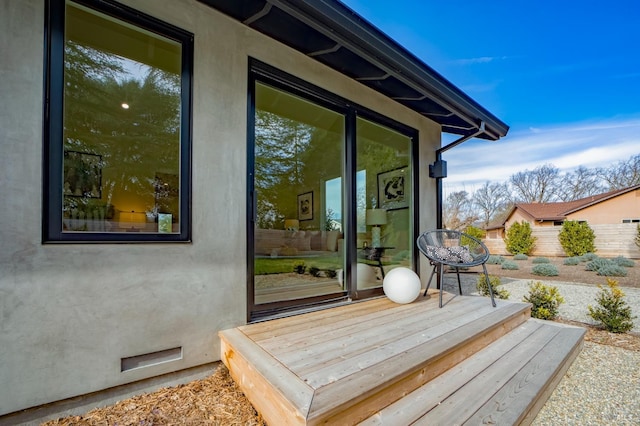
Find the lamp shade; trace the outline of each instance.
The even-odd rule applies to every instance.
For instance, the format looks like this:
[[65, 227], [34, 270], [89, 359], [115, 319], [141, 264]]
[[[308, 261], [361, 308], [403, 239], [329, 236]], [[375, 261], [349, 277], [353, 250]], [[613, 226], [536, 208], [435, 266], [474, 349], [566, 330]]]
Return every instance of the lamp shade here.
[[385, 209], [368, 209], [366, 212], [366, 225], [383, 225], [387, 224], [387, 213]]

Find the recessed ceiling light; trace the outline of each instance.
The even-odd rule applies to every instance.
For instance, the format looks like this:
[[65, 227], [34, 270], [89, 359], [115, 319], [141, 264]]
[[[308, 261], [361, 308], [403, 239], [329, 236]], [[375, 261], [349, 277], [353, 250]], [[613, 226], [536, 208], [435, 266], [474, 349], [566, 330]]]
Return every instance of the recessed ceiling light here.
[[122, 108], [125, 109], [129, 109], [129, 104], [123, 102], [121, 105]]

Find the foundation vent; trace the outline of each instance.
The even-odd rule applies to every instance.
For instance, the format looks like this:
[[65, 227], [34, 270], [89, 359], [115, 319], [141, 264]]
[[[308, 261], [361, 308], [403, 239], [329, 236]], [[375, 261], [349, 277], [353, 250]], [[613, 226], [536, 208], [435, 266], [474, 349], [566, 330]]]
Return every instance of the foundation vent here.
[[182, 347], [173, 348], [164, 350], [125, 358], [121, 358], [121, 372], [147, 367], [173, 361], [182, 359]]

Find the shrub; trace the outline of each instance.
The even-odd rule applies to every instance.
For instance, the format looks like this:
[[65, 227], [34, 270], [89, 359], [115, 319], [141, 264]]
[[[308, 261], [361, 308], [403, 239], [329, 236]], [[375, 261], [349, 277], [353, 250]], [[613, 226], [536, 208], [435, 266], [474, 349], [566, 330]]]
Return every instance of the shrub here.
[[558, 309], [560, 304], [564, 303], [564, 299], [560, 294], [557, 287], [544, 285], [540, 282], [535, 282], [531, 281], [529, 284], [529, 294], [523, 297], [523, 301], [533, 304], [532, 309], [531, 316], [535, 318], [547, 320], [555, 318], [558, 313]]
[[532, 270], [532, 274], [542, 276], [558, 276], [559, 274], [558, 270], [556, 266], [550, 263], [544, 263], [542, 264], [538, 264], [533, 266]]
[[640, 247], [640, 222], [637, 226], [636, 232], [635, 241], [636, 246]]
[[505, 260], [502, 256], [496, 255], [490, 255], [486, 263], [489, 264], [502, 264]]
[[563, 264], [567, 266], [575, 266], [580, 264], [581, 262], [581, 257], [573, 256], [575, 257], [569, 257], [565, 259], [564, 258]]
[[629, 268], [635, 266], [635, 262], [632, 260], [622, 256], [619, 256], [611, 260], [619, 266], [620, 266]]
[[[502, 299], [509, 299], [510, 294], [507, 290], [502, 287], [498, 288], [501, 284], [501, 279], [497, 276], [489, 275], [489, 281], [490, 285], [495, 298]], [[483, 274], [478, 276], [477, 283], [476, 287], [481, 296], [489, 296], [489, 288], [487, 284], [486, 276]]]
[[513, 259], [519, 261], [528, 260], [528, 256], [525, 254], [521, 253], [514, 255]]
[[293, 271], [299, 274], [304, 274], [306, 270], [306, 266], [304, 262], [297, 262], [293, 267]]
[[320, 269], [316, 267], [310, 267], [309, 270], [309, 274], [314, 277], [319, 277], [320, 275]]
[[543, 264], [550, 263], [550, 261], [548, 258], [544, 257], [537, 257], [532, 260], [533, 265], [534, 264]]
[[597, 275], [602, 276], [614, 276], [623, 277], [627, 276], [627, 272], [625, 268], [621, 266], [614, 264], [610, 264], [612, 265], [607, 265], [597, 270]]
[[479, 228], [472, 226], [467, 226], [469, 227], [465, 228], [463, 232], [466, 234], [481, 240], [485, 237], [486, 232], [483, 230]]
[[506, 270], [518, 270], [519, 268], [518, 264], [512, 261], [509, 261], [507, 260], [502, 263], [501, 269]]
[[586, 264], [585, 269], [588, 271], [592, 271], [597, 272], [602, 268], [616, 265], [611, 261], [611, 260], [603, 258], [597, 258], [595, 259], [590, 261]]
[[513, 223], [509, 228], [506, 233], [505, 239], [504, 239], [507, 251], [512, 254], [530, 254], [535, 245], [536, 238], [532, 236], [532, 232], [530, 224], [525, 221]]
[[591, 253], [595, 252], [595, 234], [589, 226], [587, 222], [569, 221], [564, 221], [558, 236], [561, 245], [567, 256], [580, 256], [591, 252]]
[[590, 253], [592, 252], [588, 253], [587, 253], [581, 256], [580, 257], [581, 261], [586, 262], [594, 260], [598, 258], [598, 256], [594, 253]]
[[632, 316], [631, 308], [627, 305], [624, 299], [624, 293], [619, 289], [617, 280], [607, 279], [608, 290], [599, 285], [600, 291], [597, 296], [596, 300], [599, 306], [595, 308], [590, 305], [588, 306], [589, 314], [594, 320], [602, 324], [606, 330], [616, 333], [623, 333], [632, 329], [634, 316]]
[[336, 278], [337, 274], [336, 270], [332, 269], [329, 269], [325, 271], [326, 276], [331, 279]]

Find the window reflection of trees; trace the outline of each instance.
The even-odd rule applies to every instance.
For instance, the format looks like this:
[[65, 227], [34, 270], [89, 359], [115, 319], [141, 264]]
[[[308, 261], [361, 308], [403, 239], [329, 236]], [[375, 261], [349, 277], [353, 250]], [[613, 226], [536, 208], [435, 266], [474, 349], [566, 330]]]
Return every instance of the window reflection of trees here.
[[[154, 183], [156, 171], [178, 174], [179, 165], [180, 109], [180, 78], [178, 74], [128, 60], [114, 54], [98, 50], [68, 39], [65, 46], [64, 150], [100, 155], [102, 168], [102, 202], [109, 206], [114, 200], [126, 194], [126, 199], [137, 198], [144, 201], [144, 208], [149, 212], [154, 211]], [[129, 108], [125, 109], [122, 105], [125, 101]], [[74, 200], [76, 207], [82, 200]]]

